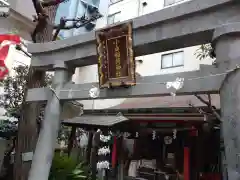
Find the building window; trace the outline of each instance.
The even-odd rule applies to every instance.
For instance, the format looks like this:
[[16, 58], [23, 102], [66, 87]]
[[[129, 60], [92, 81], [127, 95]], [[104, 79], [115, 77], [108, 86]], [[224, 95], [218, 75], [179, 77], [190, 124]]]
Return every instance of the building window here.
[[120, 22], [120, 16], [121, 12], [117, 12], [117, 13], [112, 14], [108, 16], [107, 24], [108, 23], [109, 24], [113, 24], [119, 22]]
[[183, 66], [184, 64], [184, 55], [183, 51], [179, 51], [181, 52], [177, 52], [169, 54], [162, 55], [161, 63], [161, 67], [162, 69], [176, 67]]
[[123, 0], [110, 0], [110, 5], [117, 3]]
[[184, 1], [182, 0], [164, 0], [164, 6], [167, 6], [172, 5], [181, 1]]
[[92, 0], [92, 5], [96, 7], [99, 7], [100, 1], [101, 0]]

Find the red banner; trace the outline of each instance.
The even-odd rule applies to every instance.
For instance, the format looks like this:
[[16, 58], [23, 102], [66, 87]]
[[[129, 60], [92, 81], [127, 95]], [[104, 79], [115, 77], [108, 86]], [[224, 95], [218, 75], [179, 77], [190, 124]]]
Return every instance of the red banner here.
[[1, 43], [6, 40], [14, 42], [18, 44], [22, 41], [21, 40], [20, 36], [12, 34], [0, 34], [0, 43]]
[[9, 49], [10, 45], [17, 44], [19, 44], [21, 42], [21, 38], [17, 35], [6, 34], [2, 34], [1, 36], [0, 34], [0, 79], [3, 79], [9, 72], [8, 64], [10, 64], [6, 61], [11, 60], [13, 60], [8, 58], [9, 53]]

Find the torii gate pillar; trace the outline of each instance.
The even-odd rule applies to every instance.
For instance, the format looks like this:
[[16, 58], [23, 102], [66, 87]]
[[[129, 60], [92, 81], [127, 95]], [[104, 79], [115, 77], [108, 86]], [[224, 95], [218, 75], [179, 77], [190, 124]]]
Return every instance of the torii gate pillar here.
[[222, 120], [222, 128], [225, 150], [226, 160], [228, 175], [229, 180], [240, 180], [240, 117], [240, 69], [235, 67], [238, 67], [240, 64], [240, 23], [234, 23], [225, 25], [216, 29], [213, 36], [213, 44], [215, 49], [216, 57], [216, 61], [218, 66], [227, 66], [228, 69], [237, 69], [229, 73], [226, 77], [220, 89], [221, 112]]
[[28, 180], [48, 180], [49, 172], [51, 167], [55, 149], [56, 141], [58, 133], [60, 126], [60, 116], [62, 109], [62, 104], [58, 98], [59, 91], [63, 87], [64, 83], [68, 82], [72, 75], [68, 68], [64, 62], [60, 62], [54, 65], [54, 69], [55, 71], [53, 79], [53, 88], [55, 89], [48, 101], [45, 110], [45, 114], [43, 123], [43, 127], [41, 129], [36, 147], [33, 158]]

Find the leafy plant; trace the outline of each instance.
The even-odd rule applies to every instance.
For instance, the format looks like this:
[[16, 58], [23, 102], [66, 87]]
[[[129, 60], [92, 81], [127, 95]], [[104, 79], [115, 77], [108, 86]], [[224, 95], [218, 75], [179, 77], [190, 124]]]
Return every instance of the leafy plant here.
[[16, 136], [18, 125], [17, 127], [17, 122], [13, 122], [9, 120], [0, 120], [0, 137], [2, 138], [9, 139], [14, 136]]
[[9, 34], [19, 34], [19, 30], [16, 28], [14, 28], [10, 30]]
[[72, 178], [77, 179], [87, 179], [88, 175], [88, 169], [86, 165], [84, 165], [84, 162], [82, 162], [78, 164], [72, 172], [71, 174]]
[[202, 45], [198, 48], [194, 54], [195, 56], [196, 54], [197, 59], [202, 60], [208, 57], [211, 57], [212, 47], [210, 44], [204, 44]]
[[[18, 119], [20, 116], [20, 112], [24, 98], [25, 89], [26, 83], [26, 81], [28, 74], [29, 67], [21, 65], [13, 68], [15, 76], [8, 76], [0, 82], [2, 87], [3, 85], [4, 91], [3, 97], [0, 101], [0, 107], [2, 107], [7, 111], [6, 115], [10, 117], [14, 117]], [[48, 85], [52, 82], [51, 81], [52, 75], [51, 74], [47, 74], [45, 78], [45, 84]]]
[[87, 180], [89, 169], [87, 165], [82, 161], [79, 163], [74, 159], [70, 157], [69, 157], [65, 154], [57, 153], [56, 152], [53, 160], [49, 178], [49, 180]]
[[20, 112], [21, 105], [23, 101], [24, 95], [24, 89], [26, 82], [26, 78], [28, 71], [28, 67], [26, 66], [19, 66], [14, 68], [15, 76], [9, 76], [7, 77], [2, 81], [4, 89], [4, 94], [1, 103], [1, 107], [3, 107], [7, 112], [6, 116], [12, 116], [16, 118], [18, 118]]

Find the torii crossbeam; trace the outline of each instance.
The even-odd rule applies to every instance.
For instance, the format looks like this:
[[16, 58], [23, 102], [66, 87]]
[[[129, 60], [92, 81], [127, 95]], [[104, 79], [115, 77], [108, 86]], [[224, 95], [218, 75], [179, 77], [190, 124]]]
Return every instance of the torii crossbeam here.
[[[193, 0], [185, 3], [181, 4], [139, 17], [132, 20], [133, 26], [134, 52], [135, 56], [139, 56], [181, 48], [207, 43], [211, 41], [215, 28], [227, 23], [238, 22], [240, 17], [238, 3], [236, 0]], [[59, 61], [71, 64], [79, 67], [88, 65], [97, 64], [95, 32], [88, 32], [90, 33], [83, 34], [59, 41], [56, 41], [44, 43], [37, 43], [28, 47], [28, 51], [32, 53], [33, 57], [32, 66], [45, 69], [52, 68], [56, 61]]]
[[[105, 99], [124, 98], [145, 97], [164, 96], [169, 96], [171, 91], [166, 88], [166, 81], [174, 81], [178, 77], [184, 78], [184, 87], [177, 91], [177, 95], [202, 94], [209, 93], [214, 94], [219, 93], [222, 83], [225, 78], [226, 74], [221, 72], [225, 72], [226, 71], [225, 67], [220, 69], [213, 66], [207, 65], [201, 65], [201, 69], [198, 71], [194, 71], [163, 75], [150, 76], [144, 77], [138, 77], [136, 86], [130, 88], [112, 89], [100, 89], [100, 95], [95, 99]], [[78, 100], [85, 100], [92, 99], [89, 95], [89, 90], [93, 87], [98, 87], [98, 83], [96, 81], [95, 83], [77, 84], [68, 83], [63, 86], [59, 92], [58, 97], [61, 101]], [[52, 94], [52, 90], [48, 88], [37, 88], [28, 90], [27, 101], [47, 101]], [[219, 74], [219, 77], [214, 75]]]
[[[133, 24], [134, 51], [136, 56], [144, 55], [197, 45], [211, 42], [215, 48], [217, 67], [206, 67], [194, 72], [187, 72], [171, 75], [165, 75], [149, 77], [136, 81], [142, 83], [149, 83], [170, 81], [176, 77], [184, 77], [187, 79], [196, 78], [196, 81], [187, 82], [178, 94], [182, 95], [184, 94], [207, 93], [220, 93], [221, 99], [221, 113], [223, 121], [222, 126], [223, 131], [227, 162], [228, 176], [229, 180], [236, 180], [240, 178], [240, 134], [238, 133], [240, 129], [240, 73], [239, 69], [240, 49], [240, 1], [234, 0], [193, 0], [185, 3], [168, 8], [146, 15], [136, 18], [132, 20]], [[42, 128], [34, 156], [32, 166], [30, 173], [29, 180], [47, 180], [54, 150], [55, 140], [57, 136], [61, 106], [61, 102], [76, 99], [81, 100], [90, 98], [86, 89], [95, 84], [74, 85], [68, 82], [69, 76], [69, 72], [72, 68], [90, 65], [97, 63], [96, 54], [96, 48], [94, 32], [73, 37], [64, 40], [40, 44], [33, 44], [27, 49], [33, 55], [32, 64], [35, 68], [46, 70], [50, 69], [55, 70], [54, 84], [55, 88], [55, 93], [51, 93], [48, 89], [30, 89], [27, 97], [27, 101], [43, 101], [48, 100], [43, 128]], [[153, 89], [139, 84], [133, 87], [127, 89], [111, 90], [101, 90], [99, 98], [105, 98], [157, 96], [165, 96], [169, 94], [164, 85], [160, 83], [156, 83]], [[206, 76], [211, 74], [221, 74], [221, 75], [203, 79], [197, 77]]]

